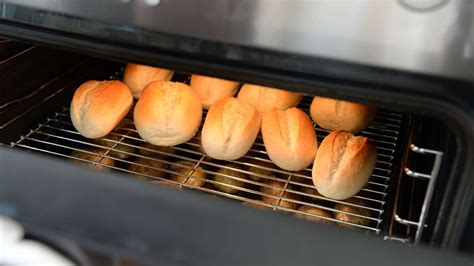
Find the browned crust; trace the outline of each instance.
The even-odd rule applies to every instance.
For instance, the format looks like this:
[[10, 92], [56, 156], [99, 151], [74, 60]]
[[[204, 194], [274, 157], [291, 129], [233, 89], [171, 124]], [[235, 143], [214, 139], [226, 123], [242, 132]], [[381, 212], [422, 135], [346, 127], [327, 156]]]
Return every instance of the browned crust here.
[[92, 138], [99, 138], [104, 136], [111, 132], [129, 111], [133, 102], [133, 97], [125, 84], [117, 80], [112, 80], [108, 81], [89, 81], [84, 83], [76, 90], [71, 103], [70, 113], [72, 122], [74, 126], [83, 137]]
[[319, 193], [326, 197], [340, 200], [354, 196], [367, 182], [372, 172], [376, 162], [377, 156], [375, 147], [366, 137], [354, 137], [351, 133], [343, 131], [334, 131], [324, 139], [319, 148], [314, 162], [312, 174], [313, 182]]
[[321, 97], [314, 97], [310, 109], [311, 116], [314, 122], [324, 129], [333, 130], [345, 130], [351, 132], [358, 132], [364, 130], [371, 122], [375, 116], [376, 112], [376, 108], [361, 104], [352, 102], [329, 98]]

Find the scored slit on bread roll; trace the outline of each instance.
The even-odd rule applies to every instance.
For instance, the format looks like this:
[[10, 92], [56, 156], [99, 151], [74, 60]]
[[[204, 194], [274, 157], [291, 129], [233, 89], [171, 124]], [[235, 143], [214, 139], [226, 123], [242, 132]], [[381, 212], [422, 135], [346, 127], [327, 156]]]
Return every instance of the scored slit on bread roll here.
[[102, 81], [91, 80], [84, 83], [75, 91], [70, 108], [70, 113], [72, 124], [81, 135], [87, 138], [98, 138], [103, 137], [111, 132], [125, 116], [130, 109], [133, 103], [133, 99], [132, 95], [125, 84], [118, 80]]
[[256, 111], [255, 107], [236, 98], [228, 97], [219, 100], [211, 106], [205, 120], [202, 131], [202, 146], [205, 152], [209, 157], [221, 160], [235, 160], [245, 155], [249, 150], [253, 144], [256, 138], [260, 128], [260, 117]]
[[193, 74], [191, 77], [190, 86], [196, 91], [200, 98], [203, 108], [207, 110], [213, 104], [218, 100], [225, 97], [232, 97], [236, 93], [238, 89], [240, 84], [237, 82], [228, 80], [205, 76]]
[[351, 133], [344, 131], [334, 131], [323, 140], [317, 152], [312, 171], [313, 182], [319, 193], [326, 197], [339, 200], [350, 198], [359, 192], [367, 182], [371, 175], [376, 163], [377, 157], [377, 153], [374, 145], [365, 137], [359, 136], [355, 136]]
[[322, 128], [329, 130], [344, 130], [350, 132], [358, 132], [366, 129], [374, 118], [376, 113], [376, 108], [370, 107], [362, 104], [346, 101], [321, 97], [314, 97], [310, 109], [311, 116], [314, 122]]
[[299, 171], [309, 166], [314, 160], [317, 149], [317, 142], [316, 133], [310, 119], [304, 112], [297, 108], [293, 107], [284, 111], [276, 109], [269, 111], [263, 116], [262, 123], [262, 134], [264, 145], [269, 157], [277, 166], [285, 170], [292, 171]]
[[129, 63], [125, 68], [123, 80], [130, 90], [136, 100], [139, 98], [141, 94], [143, 89], [150, 83], [156, 81], [169, 81], [173, 76], [174, 72], [167, 69], [137, 64]]
[[183, 83], [166, 81], [156, 81], [147, 85], [136, 105], [134, 112], [134, 121], [138, 133], [143, 139], [152, 144], [160, 146], [174, 146], [186, 142], [192, 138], [198, 129], [202, 118], [202, 107], [198, 95], [187, 85]]
[[251, 84], [244, 84], [238, 94], [238, 98], [256, 107], [260, 115], [262, 115], [271, 110], [276, 108], [277, 109], [284, 110], [288, 108], [297, 106], [302, 99], [302, 95], [298, 93], [269, 87]]

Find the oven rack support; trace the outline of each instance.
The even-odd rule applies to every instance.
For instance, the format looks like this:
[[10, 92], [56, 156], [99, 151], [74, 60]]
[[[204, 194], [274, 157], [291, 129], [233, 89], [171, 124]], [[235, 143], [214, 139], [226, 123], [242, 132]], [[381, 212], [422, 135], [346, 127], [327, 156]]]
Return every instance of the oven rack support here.
[[[441, 166], [443, 156], [443, 152], [429, 149], [420, 148], [411, 143], [410, 148], [413, 152], [424, 155], [434, 155], [434, 160], [432, 169], [430, 174], [420, 173], [421, 172], [412, 171], [409, 167], [405, 167], [404, 171], [406, 176], [417, 179], [426, 180], [428, 183], [420, 214], [418, 221], [415, 221], [403, 218], [399, 216], [397, 208], [394, 213], [394, 220], [400, 224], [408, 226], [412, 226], [416, 227], [416, 231], [414, 240], [414, 244], [420, 243], [421, 237], [424, 230], [428, 225], [426, 223], [427, 215], [429, 210], [428, 206], [431, 201], [435, 187], [436, 181], [439, 175], [439, 171]], [[406, 239], [401, 242], [406, 242], [410, 239]]]

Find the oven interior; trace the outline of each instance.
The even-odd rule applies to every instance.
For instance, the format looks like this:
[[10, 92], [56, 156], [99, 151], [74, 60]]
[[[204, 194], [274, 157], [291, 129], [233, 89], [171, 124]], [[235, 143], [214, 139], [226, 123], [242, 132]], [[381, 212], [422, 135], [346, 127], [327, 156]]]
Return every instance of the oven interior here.
[[[0, 141], [4, 147], [54, 157], [69, 163], [78, 163], [97, 170], [117, 173], [117, 178], [128, 178], [147, 183], [151, 186], [167, 185], [170, 189], [193, 190], [212, 194], [222, 198], [236, 200], [250, 206], [291, 216], [301, 216], [347, 230], [378, 235], [384, 238], [409, 244], [433, 244], [436, 220], [450, 168], [450, 155], [456, 152], [455, 136], [446, 126], [435, 118], [396, 110], [388, 106], [379, 106], [375, 120], [361, 135], [367, 136], [377, 147], [378, 159], [375, 169], [367, 185], [352, 199], [339, 201], [326, 198], [318, 194], [311, 183], [311, 168], [298, 172], [289, 172], [278, 168], [268, 159], [260, 135], [250, 151], [241, 159], [231, 162], [212, 160], [201, 150], [199, 133], [188, 142], [168, 149], [158, 150], [146, 144], [138, 135], [133, 124], [133, 108], [112, 133], [98, 141], [92, 141], [81, 136], [72, 126], [69, 115], [69, 104], [75, 89], [86, 80], [121, 79], [125, 63], [105, 60], [68, 52], [6, 40], [1, 40], [0, 45], [0, 64], [3, 88], [0, 92]], [[282, 184], [277, 195], [268, 195], [261, 191], [267, 180], [276, 180]], [[303, 205], [327, 211], [332, 217], [326, 217], [304, 212]], [[173, 80], [188, 83], [191, 74], [177, 71]], [[313, 95], [306, 95], [298, 107], [307, 112]], [[187, 182], [194, 172], [201, 172], [198, 179], [203, 185], [196, 186]], [[319, 143], [330, 132], [315, 126]], [[236, 191], [229, 194], [215, 188], [221, 185]], [[228, 180], [224, 183], [214, 179], [217, 174]], [[170, 179], [171, 174], [181, 176], [181, 182]], [[272, 197], [272, 204], [262, 201], [262, 197]], [[336, 217], [351, 217], [345, 221]]]

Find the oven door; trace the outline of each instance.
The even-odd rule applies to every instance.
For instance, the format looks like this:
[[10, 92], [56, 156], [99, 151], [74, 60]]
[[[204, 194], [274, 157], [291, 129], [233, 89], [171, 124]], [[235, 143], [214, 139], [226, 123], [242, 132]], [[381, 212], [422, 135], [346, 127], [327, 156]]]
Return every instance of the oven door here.
[[174, 190], [159, 186], [150, 186], [142, 182], [137, 182], [119, 174], [101, 173], [42, 156], [0, 148], [0, 168], [2, 172], [0, 191], [0, 211], [22, 223], [28, 232], [37, 236], [53, 236], [69, 240], [88, 250], [96, 250], [111, 256], [118, 255], [152, 265], [317, 265], [472, 265], [472, 259], [421, 246], [413, 247], [401, 243], [383, 240], [379, 237], [354, 232], [243, 206], [233, 201], [217, 200], [202, 193]]

